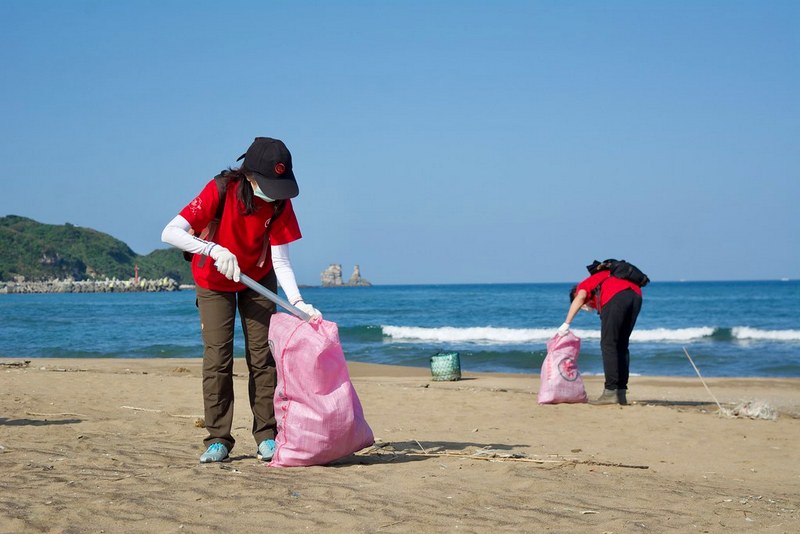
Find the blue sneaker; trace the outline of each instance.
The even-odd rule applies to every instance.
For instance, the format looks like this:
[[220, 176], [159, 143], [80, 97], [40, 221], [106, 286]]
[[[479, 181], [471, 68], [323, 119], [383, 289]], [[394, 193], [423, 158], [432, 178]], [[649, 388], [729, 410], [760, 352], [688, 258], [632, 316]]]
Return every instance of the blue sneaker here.
[[221, 443], [213, 443], [208, 448], [200, 457], [200, 462], [203, 463], [220, 462], [228, 458], [229, 451], [226, 446]]
[[276, 448], [276, 442], [272, 439], [268, 439], [262, 441], [259, 445], [257, 455], [258, 460], [265, 461], [269, 461], [273, 458]]

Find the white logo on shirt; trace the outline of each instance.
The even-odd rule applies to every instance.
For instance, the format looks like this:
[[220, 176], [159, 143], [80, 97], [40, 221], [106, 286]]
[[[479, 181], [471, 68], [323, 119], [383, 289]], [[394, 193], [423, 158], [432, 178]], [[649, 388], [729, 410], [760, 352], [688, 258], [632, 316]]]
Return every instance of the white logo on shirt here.
[[193, 215], [195, 215], [202, 210], [202, 201], [200, 197], [197, 197], [190, 203], [189, 208]]

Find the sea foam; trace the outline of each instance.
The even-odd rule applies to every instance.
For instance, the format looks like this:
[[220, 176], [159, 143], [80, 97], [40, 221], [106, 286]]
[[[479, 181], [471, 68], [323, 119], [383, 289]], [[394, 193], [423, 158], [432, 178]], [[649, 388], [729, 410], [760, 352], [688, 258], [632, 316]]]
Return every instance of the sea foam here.
[[[421, 341], [441, 343], [453, 342], [458, 343], [471, 343], [488, 345], [495, 344], [515, 344], [538, 343], [549, 340], [555, 333], [555, 329], [533, 328], [529, 329], [519, 328], [487, 327], [440, 327], [436, 328], [382, 325], [383, 336], [391, 337], [394, 342], [410, 342]], [[642, 329], [634, 329], [630, 342], [640, 342], [683, 343], [718, 337], [744, 341], [752, 340], [800, 342], [800, 330], [765, 330], [743, 326], [730, 328], [698, 327], [670, 329], [666, 328]], [[600, 330], [574, 329], [571, 331], [582, 340], [600, 340]]]
[[[404, 342], [420, 341], [437, 342], [454, 342], [484, 344], [513, 344], [538, 343], [550, 339], [555, 333], [555, 329], [521, 329], [494, 327], [442, 327], [434, 328], [382, 325], [382, 331], [385, 336], [391, 337], [393, 341]], [[658, 328], [654, 329], [635, 329], [631, 337], [631, 342], [685, 342], [711, 336], [715, 332], [714, 327], [705, 327], [673, 329]], [[572, 329], [573, 333], [581, 339], [600, 339], [600, 330]]]
[[461, 328], [453, 327], [428, 328], [422, 327], [389, 326], [383, 325], [382, 332], [396, 341], [416, 341], [420, 340], [434, 342], [463, 342], [493, 344], [526, 343], [550, 338], [555, 332], [551, 329], [518, 329], [494, 327], [465, 327]]
[[742, 326], [732, 328], [732, 335], [735, 339], [746, 340], [759, 340], [782, 341], [800, 341], [800, 330], [764, 330]]

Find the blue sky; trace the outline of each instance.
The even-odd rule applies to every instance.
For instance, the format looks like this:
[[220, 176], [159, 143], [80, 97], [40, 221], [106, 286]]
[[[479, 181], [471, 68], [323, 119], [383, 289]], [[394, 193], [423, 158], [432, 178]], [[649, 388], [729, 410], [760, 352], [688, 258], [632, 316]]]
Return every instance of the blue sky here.
[[799, 278], [800, 269], [800, 2], [790, 1], [432, 1], [380, 2], [40, 1], [0, 1], [0, 110], [0, 155], [4, 192], [0, 197], [0, 215], [14, 214], [53, 224], [70, 223], [107, 232], [143, 254], [162, 247], [160, 230], [220, 170], [232, 165], [256, 135], [282, 138], [291, 149], [301, 192], [295, 204], [304, 238], [290, 247], [299, 282], [317, 285], [320, 272], [330, 263], [341, 263], [346, 276], [359, 263], [364, 277], [378, 284], [545, 282], [578, 281], [591, 259], [625, 258], [637, 264], [655, 280], [714, 280]]

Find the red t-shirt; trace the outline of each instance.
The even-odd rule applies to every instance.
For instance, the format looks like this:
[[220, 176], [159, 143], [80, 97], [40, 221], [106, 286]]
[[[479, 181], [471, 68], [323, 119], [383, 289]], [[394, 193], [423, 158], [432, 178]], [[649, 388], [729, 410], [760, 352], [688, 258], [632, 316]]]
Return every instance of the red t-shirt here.
[[[255, 212], [249, 215], [243, 215], [239, 209], [240, 203], [236, 195], [237, 187], [247, 182], [232, 182], [227, 186], [224, 210], [213, 241], [226, 248], [236, 256], [241, 272], [256, 280], [262, 279], [272, 268], [271, 257], [269, 253], [262, 267], [256, 266], [264, 246], [266, 227], [274, 212], [273, 205], [257, 197], [253, 199], [257, 208]], [[200, 235], [202, 231], [215, 216], [220, 199], [216, 182], [212, 179], [195, 199], [181, 211], [180, 215], [188, 221], [196, 235]], [[201, 287], [217, 291], [239, 291], [245, 288], [244, 284], [234, 282], [224, 277], [215, 267], [213, 259], [196, 253], [192, 262], [192, 270], [195, 283]], [[285, 200], [286, 204], [282, 212], [271, 226], [269, 240], [271, 245], [280, 245], [289, 243], [302, 238], [296, 217], [290, 200]], [[199, 265], [204, 257], [203, 266]]]
[[[641, 288], [636, 284], [624, 279], [610, 276], [610, 271], [606, 270], [597, 272], [579, 283], [577, 287], [578, 291], [582, 289], [587, 292], [587, 303], [599, 311], [615, 294], [627, 289], [633, 289], [637, 294], [642, 295]], [[593, 300], [592, 292], [602, 283], [599, 307], [596, 301], [596, 295]]]

